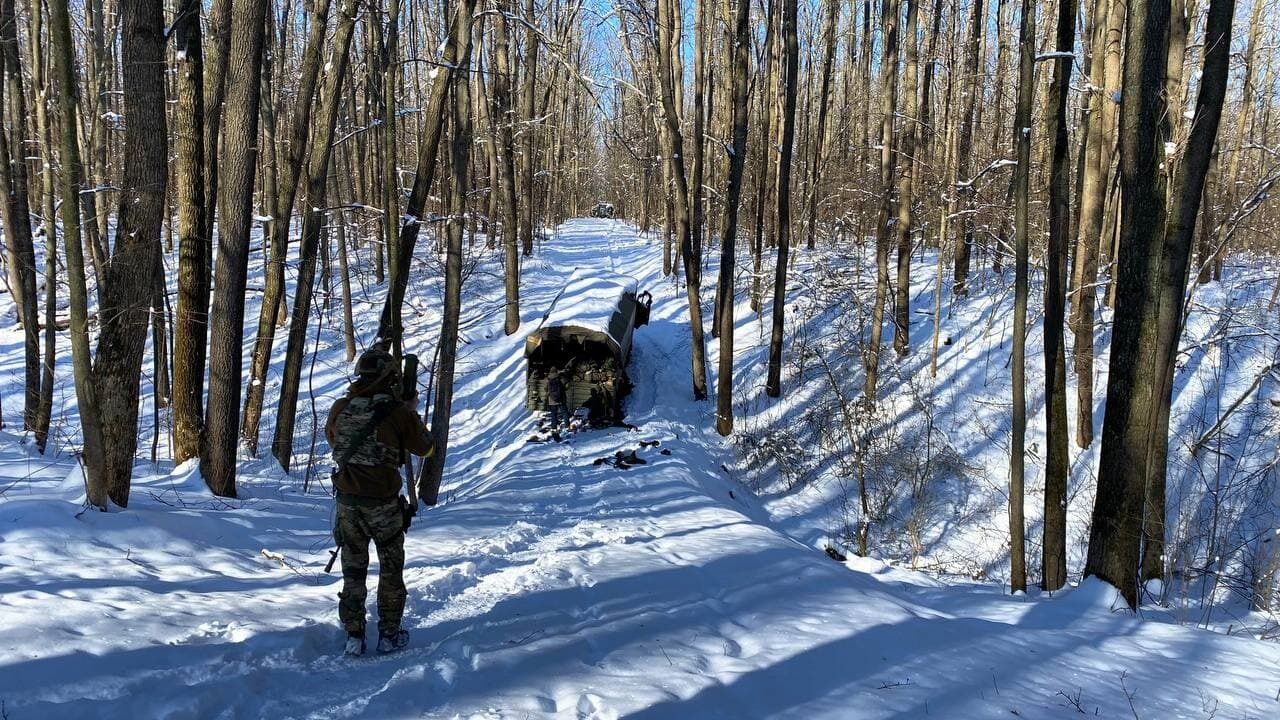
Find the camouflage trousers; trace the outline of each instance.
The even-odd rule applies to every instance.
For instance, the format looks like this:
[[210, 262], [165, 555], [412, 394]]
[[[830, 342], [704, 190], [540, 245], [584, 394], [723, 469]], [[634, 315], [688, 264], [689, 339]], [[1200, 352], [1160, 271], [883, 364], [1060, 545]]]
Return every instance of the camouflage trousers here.
[[339, 595], [339, 618], [347, 632], [364, 633], [366, 623], [367, 577], [370, 559], [369, 544], [372, 539], [377, 552], [379, 567], [377, 598], [379, 632], [390, 636], [400, 629], [407, 593], [403, 579], [404, 549], [403, 517], [396, 499], [384, 503], [354, 505], [338, 501], [333, 535], [341, 549], [341, 563], [343, 574], [343, 588]]

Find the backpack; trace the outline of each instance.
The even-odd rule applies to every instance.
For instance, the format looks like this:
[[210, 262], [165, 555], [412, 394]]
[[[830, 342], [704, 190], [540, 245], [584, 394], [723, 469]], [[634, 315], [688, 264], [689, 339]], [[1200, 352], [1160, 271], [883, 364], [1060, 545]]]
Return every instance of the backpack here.
[[377, 436], [377, 427], [389, 417], [397, 403], [390, 395], [381, 394], [371, 397], [353, 397], [335, 419], [335, 437], [332, 452], [336, 464], [341, 468], [349, 464], [365, 466], [399, 466], [401, 459], [400, 451], [381, 442]]

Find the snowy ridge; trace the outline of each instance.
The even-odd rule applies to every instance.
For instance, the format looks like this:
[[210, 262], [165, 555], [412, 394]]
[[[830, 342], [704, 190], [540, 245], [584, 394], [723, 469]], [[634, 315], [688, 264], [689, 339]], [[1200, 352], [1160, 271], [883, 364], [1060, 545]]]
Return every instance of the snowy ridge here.
[[[626, 267], [655, 296], [651, 323], [634, 335], [627, 419], [639, 428], [582, 433], [563, 443], [528, 443], [531, 420], [523, 408], [523, 332], [502, 336], [500, 279], [474, 276], [469, 292], [450, 451], [441, 506], [420, 513], [406, 541], [409, 648], [401, 654], [350, 661], [338, 656], [337, 575], [325, 575], [331, 502], [322, 485], [303, 493], [303, 468], [287, 477], [267, 461], [244, 461], [241, 501], [210, 498], [190, 466], [171, 470], [141, 462], [129, 511], [78, 514], [79, 475], [73, 459], [32, 456], [13, 434], [4, 436], [0, 508], [0, 699], [9, 718], [81, 717], [298, 718], [1009, 718], [1061, 718], [1078, 713], [1130, 718], [1130, 703], [1143, 718], [1272, 717], [1280, 710], [1280, 646], [1112, 613], [1106, 588], [1091, 583], [1056, 598], [1010, 598], [993, 585], [953, 585], [866, 558], [833, 563], [816, 545], [785, 534], [731, 473], [733, 450], [710, 429], [713, 404], [691, 402], [686, 300], [661, 279], [660, 248], [620, 222], [567, 222], [524, 269], [521, 328], [533, 328], [563, 284], [563, 267]], [[336, 330], [322, 352], [315, 385], [322, 410], [341, 392], [346, 370]], [[434, 338], [438, 286], [414, 282], [406, 337]], [[620, 450], [635, 451], [645, 464], [623, 470], [593, 462]], [[739, 349], [752, 348], [754, 317], [740, 308]], [[376, 297], [358, 308], [365, 320], [376, 317]], [[300, 435], [294, 449], [304, 453], [311, 437]]]

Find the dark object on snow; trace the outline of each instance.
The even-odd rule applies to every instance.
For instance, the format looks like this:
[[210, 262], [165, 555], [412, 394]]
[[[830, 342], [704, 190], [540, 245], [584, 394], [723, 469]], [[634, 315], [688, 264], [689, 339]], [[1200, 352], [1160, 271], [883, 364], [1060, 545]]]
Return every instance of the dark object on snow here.
[[595, 459], [592, 464], [596, 466], [607, 464], [618, 469], [629, 469], [633, 466], [647, 464], [647, 461], [637, 455], [635, 450], [628, 452], [617, 450], [612, 457], [603, 457]]
[[649, 447], [658, 447], [661, 443], [657, 440], [650, 441], [640, 441], [640, 447], [641, 449]]
[[838, 562], [845, 562], [848, 558], [834, 547], [830, 545], [825, 547], [825, 552], [829, 557]]
[[673, 455], [672, 454], [671, 449], [665, 448], [660, 451], [660, 454], [667, 456]]
[[593, 217], [607, 219], [612, 219], [615, 215], [615, 209], [612, 203], [602, 201], [596, 204], [592, 212]]
[[636, 280], [627, 276], [597, 271], [573, 274], [544, 317], [540, 326], [526, 338], [524, 355], [526, 359], [526, 407], [533, 412], [552, 410], [557, 404], [570, 416], [579, 407], [588, 407], [590, 424], [600, 426], [621, 423], [622, 399], [632, 387], [626, 372], [634, 329], [647, 323], [650, 297], [643, 292], [638, 300]]

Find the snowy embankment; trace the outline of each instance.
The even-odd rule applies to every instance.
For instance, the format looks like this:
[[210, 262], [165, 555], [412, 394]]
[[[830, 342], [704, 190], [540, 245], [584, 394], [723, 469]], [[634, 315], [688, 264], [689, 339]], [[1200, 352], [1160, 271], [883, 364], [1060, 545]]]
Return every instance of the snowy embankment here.
[[[304, 494], [305, 461], [288, 477], [264, 461], [244, 461], [239, 501], [210, 498], [190, 469], [142, 464], [128, 511], [81, 514], [79, 473], [71, 457], [40, 458], [16, 434], [3, 435], [0, 465], [0, 702], [12, 720], [52, 717], [907, 718], [1065, 717], [1080, 711], [1107, 717], [1273, 717], [1280, 709], [1280, 645], [1111, 613], [1109, 592], [1093, 584], [1052, 598], [1009, 598], [992, 586], [954, 586], [871, 560], [832, 561], [808, 537], [801, 543], [731, 476], [736, 454], [711, 429], [712, 404], [691, 402], [687, 316], [683, 295], [661, 284], [660, 250], [620, 223], [573, 220], [525, 267], [521, 333], [501, 334], [501, 287], [496, 266], [486, 258], [470, 278], [449, 462], [440, 506], [420, 514], [406, 541], [408, 651], [355, 661], [342, 658], [335, 608], [339, 577], [325, 574], [331, 506], [322, 472]], [[522, 344], [573, 267], [599, 267], [632, 274], [655, 295], [652, 323], [635, 334], [627, 419], [639, 428], [578, 434], [565, 443], [527, 443], [532, 420], [523, 408]], [[340, 391], [346, 369], [337, 332], [325, 331], [313, 383], [321, 413]], [[438, 283], [416, 283], [407, 322], [429, 358], [439, 296]], [[6, 395], [13, 397], [21, 346], [9, 330], [4, 343]], [[634, 448], [647, 463], [623, 470], [593, 461]], [[743, 312], [739, 347], [751, 353], [755, 318]], [[366, 322], [375, 315], [377, 291], [356, 308]], [[305, 454], [311, 438], [300, 434], [294, 448]]]

